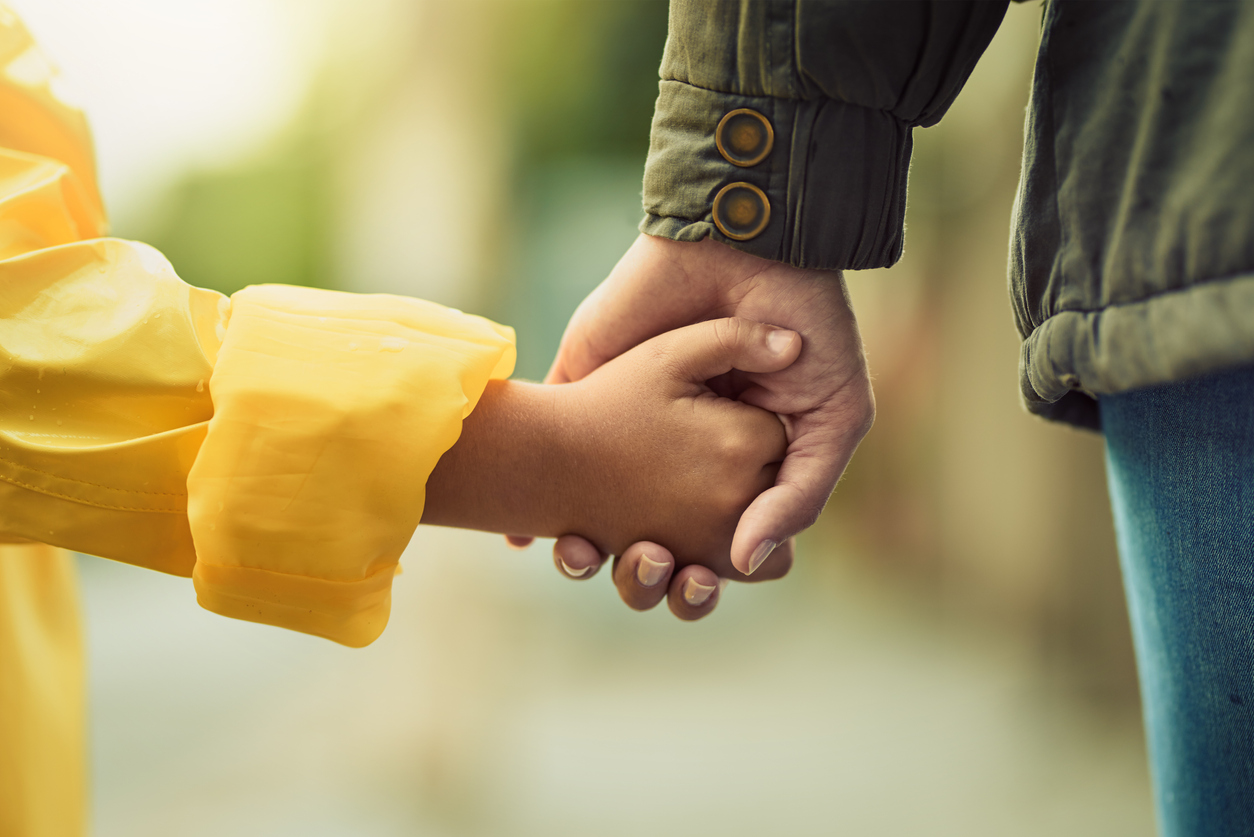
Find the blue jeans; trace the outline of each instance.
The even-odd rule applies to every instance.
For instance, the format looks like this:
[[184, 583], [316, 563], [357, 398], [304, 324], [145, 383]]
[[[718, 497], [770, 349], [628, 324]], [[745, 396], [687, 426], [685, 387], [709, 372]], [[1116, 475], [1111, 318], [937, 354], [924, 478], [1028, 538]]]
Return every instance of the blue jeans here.
[[1195, 837], [1199, 835], [1254, 835], [1254, 366], [1200, 379], [1100, 398], [1109, 485], [1136, 652], [1158, 819], [1162, 837]]

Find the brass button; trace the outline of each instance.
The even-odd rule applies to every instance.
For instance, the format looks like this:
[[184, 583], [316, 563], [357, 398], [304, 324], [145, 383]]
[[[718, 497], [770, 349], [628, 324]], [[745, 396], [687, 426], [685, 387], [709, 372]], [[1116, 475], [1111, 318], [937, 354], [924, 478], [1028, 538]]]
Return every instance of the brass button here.
[[716, 195], [713, 204], [712, 214], [715, 225], [728, 238], [740, 241], [752, 239], [760, 234], [768, 225], [770, 214], [770, 205], [766, 195], [757, 186], [744, 182], [736, 182], [724, 186]]
[[729, 112], [720, 120], [715, 133], [716, 145], [720, 153], [728, 162], [741, 167], [754, 166], [766, 158], [772, 149], [774, 137], [772, 125], [763, 115], [751, 109], [741, 108]]

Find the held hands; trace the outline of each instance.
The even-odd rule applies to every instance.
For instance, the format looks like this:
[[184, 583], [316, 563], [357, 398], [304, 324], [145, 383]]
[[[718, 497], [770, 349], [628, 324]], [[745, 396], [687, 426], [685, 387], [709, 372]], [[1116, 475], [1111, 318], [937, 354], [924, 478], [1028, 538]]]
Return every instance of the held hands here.
[[[797, 361], [781, 369], [729, 375], [720, 383], [742, 401], [782, 415], [787, 435], [787, 454], [773, 485], [755, 499], [741, 517], [729, 552], [733, 572], [720, 563], [720, 576], [743, 579], [752, 572], [755, 579], [788, 571], [792, 557], [791, 536], [813, 524], [874, 416], [874, 402], [860, 336], [840, 273], [799, 268], [754, 257], [713, 241], [678, 242], [641, 235], [603, 283], [582, 304], [572, 318], [547, 381], [555, 383], [579, 380], [635, 345], [667, 330], [717, 317], [736, 316], [789, 328], [801, 334], [804, 345]], [[606, 556], [580, 537], [559, 540], [555, 551], [558, 562], [571, 577], [590, 577]], [[615, 582], [623, 599], [633, 607], [650, 607], [661, 597], [640, 582], [637, 572], [620, 573], [616, 565]], [[669, 568], [670, 557], [666, 550], [651, 543], [630, 548], [617, 563], [638, 563], [635, 553], [642, 546]], [[670, 601], [677, 599], [676, 588], [690, 568], [671, 578]], [[705, 615], [713, 606], [712, 600], [689, 618]]]
[[727, 559], [737, 522], [748, 505], [774, 482], [787, 445], [784, 428], [773, 413], [717, 395], [706, 383], [735, 369], [764, 375], [781, 370], [794, 362], [803, 347], [796, 332], [734, 318], [721, 318], [682, 328], [643, 342], [574, 383], [559, 387], [500, 380], [489, 383], [477, 407], [464, 421], [460, 440], [444, 454], [427, 480], [423, 523], [543, 536], [580, 532], [579, 548], [621, 554], [615, 577], [632, 578], [639, 593], [626, 601], [636, 608], [653, 607], [670, 591], [670, 609], [683, 619], [698, 618], [716, 605], [720, 576], [734, 573]]
[[580, 532], [601, 551], [621, 555], [635, 542], [666, 544], [678, 567], [701, 563], [723, 577], [735, 572], [728, 558], [737, 521], [753, 499], [773, 485], [786, 448], [785, 430], [775, 414], [716, 394], [705, 382], [736, 369], [748, 373], [772, 373], [788, 367], [802, 350], [797, 333], [734, 317], [698, 323], [655, 337], [601, 366], [574, 384], [556, 388], [560, 413], [569, 417], [570, 431], [565, 434], [573, 505], [564, 532]]

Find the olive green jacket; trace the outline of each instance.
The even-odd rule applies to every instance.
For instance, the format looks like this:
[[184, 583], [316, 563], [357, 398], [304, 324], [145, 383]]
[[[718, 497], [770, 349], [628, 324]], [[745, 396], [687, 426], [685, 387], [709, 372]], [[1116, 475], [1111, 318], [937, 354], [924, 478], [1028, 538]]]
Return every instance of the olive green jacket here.
[[[1096, 396], [1170, 382], [1254, 361], [1254, 3], [1170, 0], [1095, 3], [1051, 0], [1045, 6], [1011, 235], [1010, 282], [1014, 312], [1023, 339], [1020, 369], [1025, 404], [1034, 413], [1088, 427], [1100, 427]], [[939, 122], [1002, 21], [1007, 2], [819, 2], [812, 0], [674, 0], [644, 181], [644, 232], [685, 241], [711, 236], [747, 252], [809, 268], [856, 269], [888, 266], [900, 258], [912, 130]]]

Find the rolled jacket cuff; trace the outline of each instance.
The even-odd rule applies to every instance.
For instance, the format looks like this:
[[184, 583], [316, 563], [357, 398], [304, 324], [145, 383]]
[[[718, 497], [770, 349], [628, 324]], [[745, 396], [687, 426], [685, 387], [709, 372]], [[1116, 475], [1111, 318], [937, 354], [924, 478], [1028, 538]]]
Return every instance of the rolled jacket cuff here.
[[[803, 100], [738, 95], [707, 90], [677, 81], [662, 81], [654, 117], [643, 188], [644, 219], [639, 227], [643, 233], [690, 242], [707, 236], [754, 255], [811, 269], [864, 269], [890, 266], [902, 253], [907, 172], [912, 145], [911, 126], [887, 112], [829, 99]], [[767, 156], [755, 165], [736, 166], [722, 153], [716, 140], [723, 117], [740, 108], [762, 114], [773, 130], [773, 144]], [[714, 216], [715, 199], [731, 184], [744, 183], [761, 190], [769, 217], [761, 231], [746, 239], [729, 236]]]

